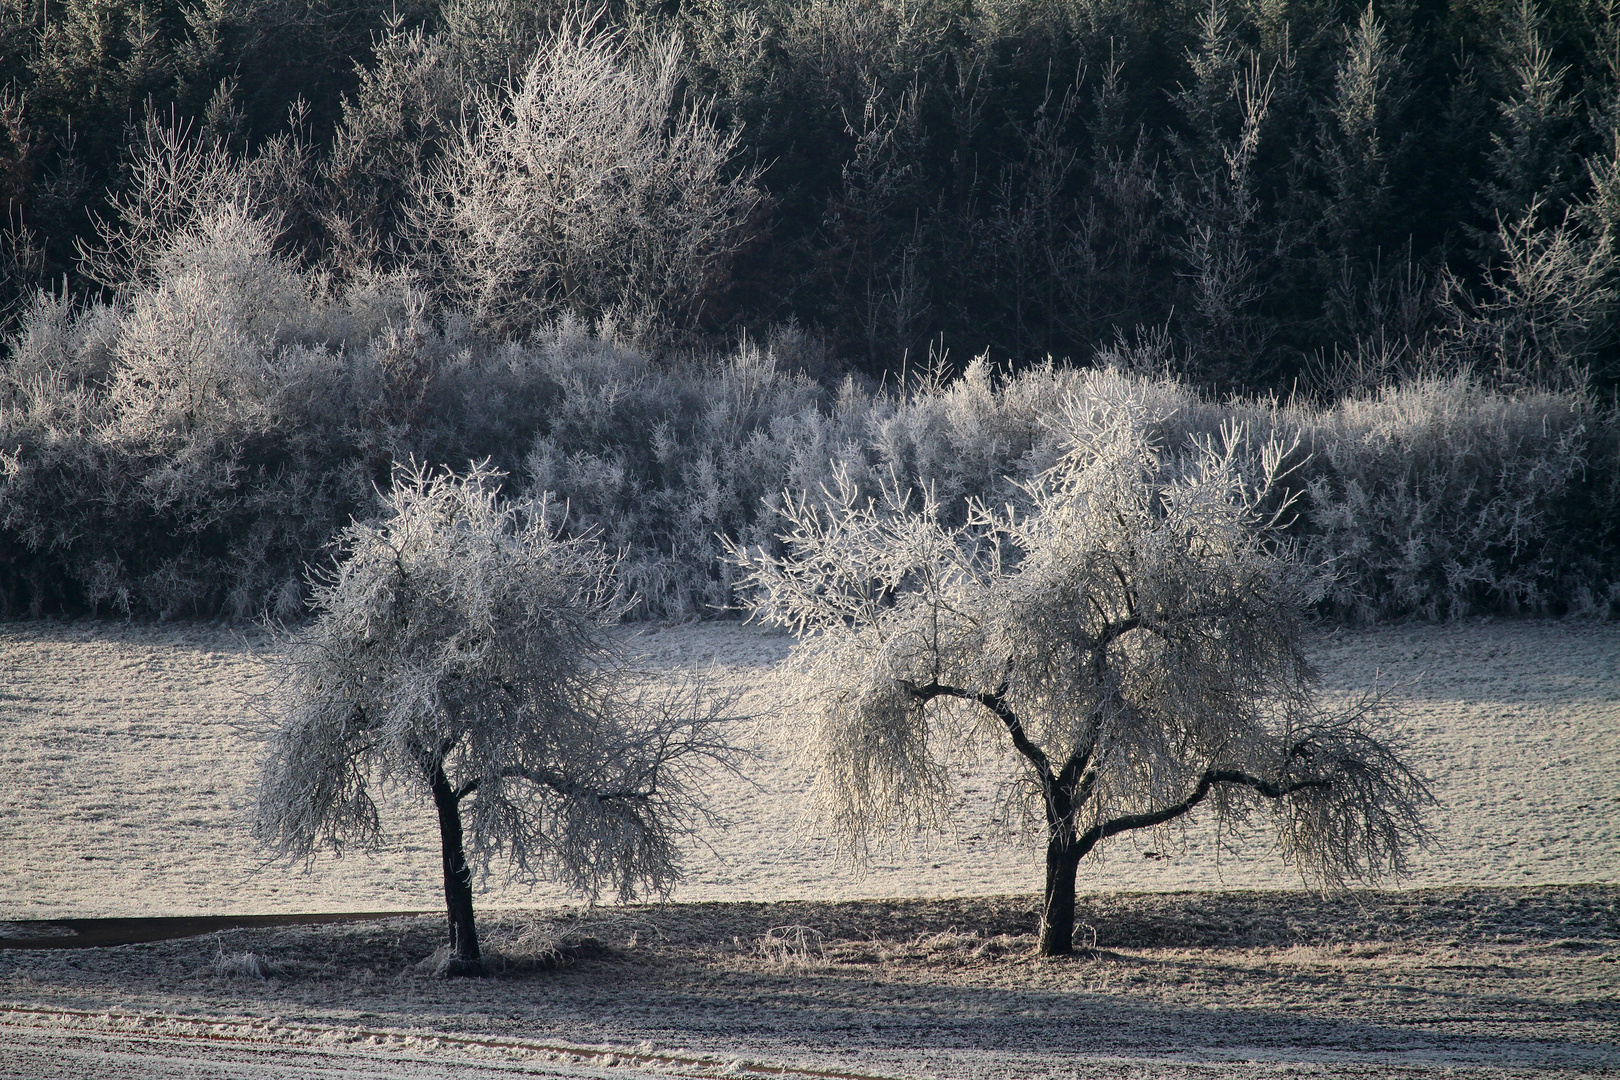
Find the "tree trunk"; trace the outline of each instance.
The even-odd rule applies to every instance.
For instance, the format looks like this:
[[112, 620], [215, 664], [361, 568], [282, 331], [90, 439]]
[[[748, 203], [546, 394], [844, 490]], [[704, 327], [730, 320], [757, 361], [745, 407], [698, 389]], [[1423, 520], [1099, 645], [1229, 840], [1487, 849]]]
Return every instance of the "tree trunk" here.
[[445, 775], [441, 764], [434, 764], [431, 777], [431, 787], [439, 818], [443, 874], [450, 934], [450, 958], [443, 972], [448, 976], [479, 975], [484, 972], [474, 918], [470, 870], [463, 849], [463, 831], [458, 800]]
[[1046, 878], [1038, 950], [1041, 956], [1061, 956], [1073, 953], [1073, 937], [1077, 870], [1081, 855], [1074, 837], [1057, 828], [1049, 838], [1046, 860]]

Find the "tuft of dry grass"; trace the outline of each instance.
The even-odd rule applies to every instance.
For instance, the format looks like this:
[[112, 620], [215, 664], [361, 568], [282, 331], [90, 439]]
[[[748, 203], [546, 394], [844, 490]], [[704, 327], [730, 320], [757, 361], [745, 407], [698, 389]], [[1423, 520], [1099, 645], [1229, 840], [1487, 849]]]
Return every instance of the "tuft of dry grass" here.
[[213, 962], [213, 969], [216, 974], [224, 978], [242, 977], [263, 980], [277, 970], [274, 964], [256, 952], [246, 950], [240, 951], [226, 952], [221, 944]]

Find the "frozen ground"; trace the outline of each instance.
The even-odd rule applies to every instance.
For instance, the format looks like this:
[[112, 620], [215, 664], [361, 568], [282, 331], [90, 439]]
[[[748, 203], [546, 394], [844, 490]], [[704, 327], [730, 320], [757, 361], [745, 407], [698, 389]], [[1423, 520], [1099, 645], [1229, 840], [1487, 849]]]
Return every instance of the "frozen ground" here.
[[[1217, 860], [1209, 823], [1121, 845], [1082, 873], [1081, 934], [1096, 950], [1068, 962], [1031, 959], [1037, 860], [991, 816], [997, 786], [984, 765], [964, 779], [973, 796], [950, 842], [885, 855], [864, 875], [848, 867], [799, 817], [807, 775], [769, 727], [741, 733], [761, 751], [748, 783], [723, 784], [714, 797], [730, 824], [705, 834], [672, 906], [561, 912], [562, 893], [489, 885], [480, 895], [487, 938], [513, 965], [503, 978], [445, 982], [417, 970], [442, 933], [439, 917], [258, 931], [111, 949], [0, 952], [0, 1077], [456, 1078], [516, 1075], [717, 1076], [768, 1070], [786, 1075], [991, 1077], [1610, 1076], [1620, 1064], [1620, 627], [1581, 623], [1481, 621], [1348, 632], [1322, 639], [1316, 652], [1333, 695], [1394, 682], [1419, 763], [1435, 780], [1437, 847], [1394, 892], [1315, 898], [1270, 856], [1263, 838], [1237, 838]], [[253, 645], [218, 627], [35, 623], [0, 625], [0, 766], [0, 918], [434, 908], [440, 899], [432, 827], [413, 795], [389, 808], [403, 840], [378, 856], [319, 860], [311, 870], [262, 865], [241, 823], [253, 782]], [[654, 667], [705, 668], [753, 693], [787, 640], [746, 626], [700, 625], [647, 631], [637, 639]], [[267, 978], [240, 975], [249, 952]], [[550, 968], [552, 944], [574, 958]]]
[[131, 1077], [463, 1078], [514, 1075], [706, 1076], [768, 1073], [798, 1077], [1084, 1077], [1237, 1080], [1291, 1076], [1597, 1077], [1619, 1071], [1620, 889], [1608, 885], [1510, 889], [1441, 889], [1323, 899], [1309, 894], [1234, 892], [1091, 896], [1079, 905], [1082, 931], [1097, 947], [1069, 960], [1032, 958], [1032, 898], [688, 904], [482, 920], [486, 946], [504, 958], [505, 974], [475, 981], [433, 978], [418, 965], [444, 935], [439, 917], [258, 930], [111, 949], [0, 952], [0, 1076], [109, 1080]]
[[[262, 678], [251, 643], [213, 625], [158, 626], [39, 622], [0, 625], [0, 769], [11, 779], [0, 795], [0, 918], [432, 908], [439, 900], [437, 837], [424, 796], [406, 791], [388, 809], [399, 841], [385, 853], [318, 859], [312, 868], [265, 865], [245, 829], [257, 749], [244, 727], [255, 721], [248, 695]], [[1394, 685], [1419, 764], [1433, 779], [1441, 804], [1433, 819], [1438, 845], [1398, 887], [1620, 882], [1620, 625], [1485, 620], [1343, 632], [1323, 639], [1316, 651], [1330, 695]], [[726, 823], [701, 835], [676, 901], [962, 896], [1033, 892], [1039, 884], [1039, 860], [994, 818], [998, 787], [991, 764], [969, 774], [964, 785], [973, 795], [953, 837], [921, 849], [884, 852], [869, 869], [851, 867], [801, 819], [809, 773], [793, 763], [784, 738], [768, 728], [742, 734], [762, 752], [743, 780], [721, 782], [711, 800]], [[1220, 851], [1207, 817], [1167, 836], [1126, 835], [1082, 868], [1082, 891], [1299, 887], [1298, 879], [1272, 855], [1266, 837], [1237, 838]], [[700, 624], [645, 631], [636, 639], [653, 667], [706, 670], [743, 688], [756, 688], [789, 639], [737, 624]], [[552, 887], [510, 887], [491, 881], [480, 895], [484, 909], [555, 904], [574, 899]], [[757, 691], [741, 707], [760, 707]]]

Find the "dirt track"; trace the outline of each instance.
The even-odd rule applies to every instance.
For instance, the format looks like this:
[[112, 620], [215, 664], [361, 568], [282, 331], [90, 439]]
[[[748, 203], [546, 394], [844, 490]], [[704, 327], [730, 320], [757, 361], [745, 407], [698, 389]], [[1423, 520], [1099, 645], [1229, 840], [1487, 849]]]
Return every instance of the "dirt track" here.
[[[220, 1072], [138, 1074], [273, 1076], [299, 1062], [302, 1076], [460, 1076], [462, 1067], [562, 1075], [599, 1074], [610, 1054], [613, 1074], [711, 1076], [753, 1065], [812, 1075], [1247, 1077], [1290, 1075], [1607, 1075], [1620, 1068], [1620, 890], [1613, 888], [1463, 889], [1325, 898], [1290, 892], [1088, 897], [1079, 918], [1097, 947], [1070, 961], [1032, 958], [1034, 903], [1030, 898], [682, 905], [486, 919], [485, 935], [505, 972], [493, 979], [442, 981], [419, 968], [442, 934], [438, 918], [229, 932], [220, 936], [87, 952], [0, 953], [0, 1071], [12, 1076], [42, 1053], [73, 1053], [82, 1078], [116, 1075], [147, 1057], [217, 1063]], [[268, 977], [221, 974], [250, 952]], [[554, 962], [556, 946], [577, 958]]]

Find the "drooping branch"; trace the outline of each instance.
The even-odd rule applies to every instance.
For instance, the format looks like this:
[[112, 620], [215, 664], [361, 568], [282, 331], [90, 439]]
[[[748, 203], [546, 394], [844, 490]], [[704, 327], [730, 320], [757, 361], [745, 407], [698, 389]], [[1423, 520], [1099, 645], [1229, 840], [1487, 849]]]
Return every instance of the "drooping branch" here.
[[990, 710], [1003, 723], [1016, 749], [1034, 765], [1044, 784], [1051, 784], [1054, 780], [1049, 760], [1044, 751], [1029, 739], [1020, 720], [1005, 702], [1005, 683], [994, 691], [978, 692], [933, 682], [923, 685], [905, 680], [898, 680], [899, 684], [922, 703], [941, 697], [951, 697], [975, 702]]
[[1204, 772], [1193, 791], [1180, 802], [1156, 811], [1123, 816], [1098, 824], [1081, 836], [1075, 846], [1076, 858], [1084, 857], [1098, 842], [1123, 832], [1160, 825], [1184, 815], [1205, 800], [1216, 784], [1231, 784], [1248, 787], [1268, 798], [1279, 799], [1304, 789], [1330, 787], [1330, 781], [1319, 779], [1297, 781], [1287, 784], [1278, 784], [1236, 769], [1217, 769]]
[[[500, 779], [520, 779], [549, 789], [560, 795], [571, 797], [585, 796], [601, 801], [648, 800], [656, 794], [656, 782], [650, 785], [646, 791], [630, 790], [618, 790], [598, 791], [567, 781], [561, 777], [545, 771], [525, 768], [508, 768], [499, 773]], [[482, 785], [484, 778], [476, 778], [466, 782], [453, 792], [452, 798], [458, 803], [478, 791]]]
[[[600, 788], [577, 782], [549, 769], [517, 765], [501, 770], [502, 779], [520, 779], [570, 798], [586, 797], [601, 802], [649, 802], [660, 796], [660, 775], [683, 759], [694, 757], [724, 764], [737, 752], [723, 741], [705, 739], [694, 733], [678, 736], [672, 732], [663, 732], [658, 735], [656, 750], [641, 768], [627, 770], [633, 779], [641, 779], [644, 783], [614, 788]], [[678, 790], [680, 783], [677, 779], [673, 784]], [[670, 785], [665, 785], [665, 795]], [[469, 785], [476, 787], [476, 780]]]
[[549, 771], [530, 768], [510, 768], [501, 773], [503, 778], [525, 780], [536, 785], [548, 788], [560, 795], [574, 798], [585, 797], [603, 802], [620, 801], [647, 801], [657, 795], [656, 783], [650, 785], [644, 790], [630, 789], [598, 790], [576, 783]]

